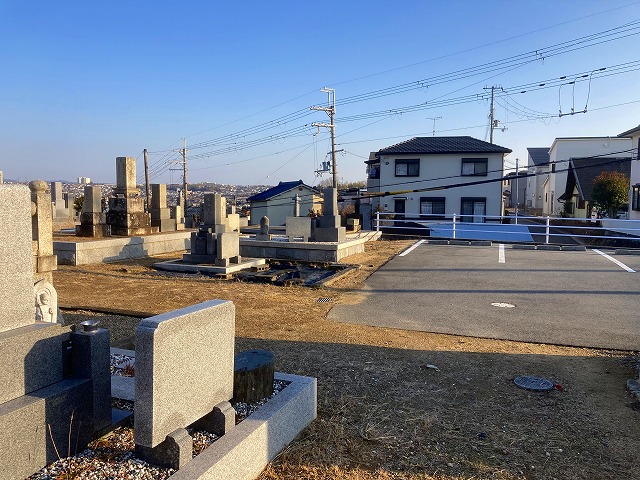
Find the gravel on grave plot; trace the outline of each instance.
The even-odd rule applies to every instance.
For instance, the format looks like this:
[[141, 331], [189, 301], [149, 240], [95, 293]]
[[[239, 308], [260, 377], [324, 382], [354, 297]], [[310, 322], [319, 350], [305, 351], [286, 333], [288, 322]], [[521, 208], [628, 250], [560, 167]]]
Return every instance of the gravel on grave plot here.
[[[87, 449], [72, 457], [62, 459], [49, 465], [27, 479], [30, 480], [57, 480], [61, 478], [71, 478], [83, 480], [165, 480], [176, 471], [172, 469], [155, 467], [135, 457], [134, 453], [133, 427], [119, 427], [109, 434], [90, 443]], [[288, 382], [274, 380], [274, 392], [270, 397], [251, 404], [238, 402], [232, 404], [236, 412], [236, 425], [242, 421], [280, 392], [287, 386]], [[215, 435], [208, 432], [188, 429], [189, 434], [193, 437], [193, 457], [198, 455], [219, 438]], [[133, 410], [134, 403], [117, 399], [112, 399], [112, 407], [127, 410]], [[115, 362], [123, 360], [112, 355], [112, 368]]]

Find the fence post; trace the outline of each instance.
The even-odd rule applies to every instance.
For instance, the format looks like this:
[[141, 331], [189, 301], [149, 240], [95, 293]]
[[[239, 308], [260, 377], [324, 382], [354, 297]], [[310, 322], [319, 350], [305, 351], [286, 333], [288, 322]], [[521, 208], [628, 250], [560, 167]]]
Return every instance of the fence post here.
[[380, 212], [378, 211], [376, 211], [376, 232], [379, 232], [380, 230]]
[[454, 212], [453, 216], [452, 227], [452, 238], [455, 239], [456, 239], [456, 215]]
[[550, 236], [550, 218], [548, 215], [546, 218], [546, 226], [545, 233], [546, 235], [545, 244], [549, 244]]

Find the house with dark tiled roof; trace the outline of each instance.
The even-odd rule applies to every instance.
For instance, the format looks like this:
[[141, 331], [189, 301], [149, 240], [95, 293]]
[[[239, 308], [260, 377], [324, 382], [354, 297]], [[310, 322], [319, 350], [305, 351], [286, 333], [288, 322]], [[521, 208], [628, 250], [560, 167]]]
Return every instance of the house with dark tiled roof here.
[[366, 161], [368, 173], [368, 193], [380, 192], [386, 194], [372, 200], [373, 208], [402, 215], [406, 218], [436, 218], [455, 214], [464, 216], [463, 221], [483, 222], [490, 216], [501, 216], [503, 211], [502, 185], [504, 158], [512, 150], [468, 136], [448, 137], [417, 137], [379, 150]]
[[296, 205], [298, 211], [301, 216], [306, 216], [309, 212], [309, 210], [318, 211], [322, 209], [322, 198], [319, 190], [305, 184], [302, 180], [287, 182], [280, 182], [278, 185], [256, 194], [246, 199], [250, 204], [250, 223], [255, 225], [260, 223], [260, 219], [264, 216], [268, 217], [272, 226], [280, 225], [284, 225], [287, 216], [294, 216], [296, 211]]
[[527, 180], [527, 184], [525, 205], [527, 209], [542, 212], [543, 205], [544, 183], [548, 179], [550, 167], [549, 162], [549, 147], [531, 147], [527, 148], [528, 154], [528, 174], [530, 175]]
[[567, 180], [565, 192], [558, 199], [564, 202], [564, 214], [570, 217], [577, 218], [590, 218], [593, 209], [592, 199], [593, 183], [595, 178], [603, 172], [620, 172], [629, 178], [631, 167], [630, 162], [628, 157], [596, 157], [592, 158], [577, 158], [571, 159], [569, 163]]

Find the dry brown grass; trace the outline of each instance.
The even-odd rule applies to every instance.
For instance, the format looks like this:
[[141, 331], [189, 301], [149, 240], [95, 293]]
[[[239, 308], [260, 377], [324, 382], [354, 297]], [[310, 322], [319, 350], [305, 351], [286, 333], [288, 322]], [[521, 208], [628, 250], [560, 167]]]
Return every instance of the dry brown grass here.
[[[410, 243], [405, 241], [381, 241], [367, 244], [367, 251], [346, 260], [362, 267], [324, 288], [286, 287], [202, 278], [174, 278], [152, 275], [151, 259], [116, 264], [60, 268], [54, 279], [63, 306], [129, 310], [158, 313], [214, 298], [231, 299], [236, 305], [236, 349], [265, 348], [275, 351], [278, 370], [318, 377], [318, 418], [261, 474], [261, 480], [306, 479], [468, 479], [479, 478], [602, 479], [639, 478], [637, 447], [640, 441], [637, 409], [624, 388], [626, 380], [636, 374], [630, 352], [616, 352], [453, 336], [329, 322], [325, 317], [333, 303], [354, 301], [350, 290], [359, 285], [373, 271]], [[536, 394], [515, 388], [511, 379], [520, 374], [544, 375], [563, 385], [564, 391]], [[332, 297], [330, 304], [316, 302], [319, 297]], [[428, 364], [438, 365], [439, 371], [423, 367]]]

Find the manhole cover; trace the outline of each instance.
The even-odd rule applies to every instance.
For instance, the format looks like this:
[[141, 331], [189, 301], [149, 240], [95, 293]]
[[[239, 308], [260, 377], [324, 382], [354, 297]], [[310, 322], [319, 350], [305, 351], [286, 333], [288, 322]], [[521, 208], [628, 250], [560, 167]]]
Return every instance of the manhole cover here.
[[554, 387], [554, 383], [546, 379], [538, 377], [528, 376], [519, 376], [514, 379], [514, 383], [519, 387], [525, 389], [535, 391], [551, 391]]
[[502, 308], [515, 308], [516, 306], [516, 305], [508, 303], [502, 302], [494, 302], [490, 304], [493, 305], [491, 306]]
[[318, 304], [319, 303], [327, 303], [331, 301], [332, 299], [329, 297], [321, 297], [317, 299]]

